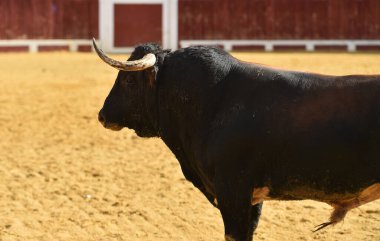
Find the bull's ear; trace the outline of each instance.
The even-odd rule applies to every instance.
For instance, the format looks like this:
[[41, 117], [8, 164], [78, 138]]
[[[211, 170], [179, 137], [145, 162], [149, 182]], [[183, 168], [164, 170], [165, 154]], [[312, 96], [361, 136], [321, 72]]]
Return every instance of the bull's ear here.
[[149, 86], [151, 87], [155, 86], [156, 82], [157, 72], [158, 67], [154, 66], [146, 70], [148, 77], [149, 82]]

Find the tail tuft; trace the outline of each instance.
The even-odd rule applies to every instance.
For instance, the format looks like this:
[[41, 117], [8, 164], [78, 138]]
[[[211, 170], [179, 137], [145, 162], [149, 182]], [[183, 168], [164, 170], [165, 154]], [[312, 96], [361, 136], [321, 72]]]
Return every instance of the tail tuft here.
[[330, 221], [328, 222], [323, 223], [319, 225], [315, 226], [315, 230], [312, 231], [315, 232], [316, 232], [321, 230], [330, 225], [334, 225], [339, 222], [343, 220], [349, 210], [342, 206], [334, 206], [334, 210], [331, 215], [330, 217]]

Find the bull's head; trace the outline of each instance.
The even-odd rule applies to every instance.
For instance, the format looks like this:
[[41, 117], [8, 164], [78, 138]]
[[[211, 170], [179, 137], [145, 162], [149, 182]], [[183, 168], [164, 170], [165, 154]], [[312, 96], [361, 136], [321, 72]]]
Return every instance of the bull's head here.
[[95, 40], [93, 40], [94, 47], [99, 57], [107, 64], [119, 70], [116, 80], [99, 113], [98, 118], [104, 127], [115, 131], [120, 130], [124, 127], [134, 129], [139, 136], [148, 137], [157, 136], [157, 109], [156, 100], [157, 96], [156, 85], [156, 78], [160, 60], [164, 52], [156, 44], [150, 44], [138, 46], [127, 61], [118, 61], [110, 58], [100, 49], [96, 45]]

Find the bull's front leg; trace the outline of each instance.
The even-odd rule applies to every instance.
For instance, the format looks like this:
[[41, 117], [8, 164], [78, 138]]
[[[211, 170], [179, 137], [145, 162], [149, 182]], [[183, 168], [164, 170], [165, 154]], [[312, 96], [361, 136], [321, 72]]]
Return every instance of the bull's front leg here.
[[231, 173], [231, 169], [227, 172], [219, 172], [215, 177], [215, 183], [218, 206], [220, 210], [223, 219], [225, 230], [225, 237], [226, 241], [251, 241], [253, 237], [253, 234], [258, 224], [259, 218], [261, 214], [262, 203], [252, 206], [251, 202], [252, 198], [252, 189], [247, 179], [249, 178], [239, 173]]
[[264, 202], [261, 202], [251, 207], [251, 217], [252, 235], [256, 229], [258, 225], [261, 214], [263, 203]]
[[196, 186], [202, 193], [207, 199], [214, 207], [217, 207], [217, 204], [215, 200], [216, 199], [213, 194], [209, 193], [204, 186], [198, 187], [200, 186]]

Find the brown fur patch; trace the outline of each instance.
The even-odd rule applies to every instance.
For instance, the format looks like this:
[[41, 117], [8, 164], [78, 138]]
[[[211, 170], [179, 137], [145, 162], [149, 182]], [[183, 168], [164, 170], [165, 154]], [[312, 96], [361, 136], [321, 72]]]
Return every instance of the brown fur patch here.
[[147, 69], [147, 71], [149, 82], [149, 86], [152, 87], [155, 85], [156, 81], [156, 71], [154, 67]]
[[264, 186], [265, 187], [254, 188], [253, 191], [251, 203], [253, 205], [255, 205], [264, 201], [264, 200], [268, 200], [269, 198], [270, 189], [268, 187]]

